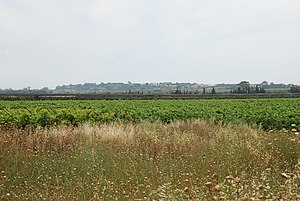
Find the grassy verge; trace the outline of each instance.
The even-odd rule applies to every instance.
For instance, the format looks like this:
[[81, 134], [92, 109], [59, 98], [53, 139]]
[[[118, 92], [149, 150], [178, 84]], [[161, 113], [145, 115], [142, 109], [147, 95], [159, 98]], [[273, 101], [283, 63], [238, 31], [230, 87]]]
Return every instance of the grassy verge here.
[[254, 129], [244, 125], [218, 125], [198, 120], [177, 122], [168, 124], [143, 122], [138, 124], [107, 124], [95, 125], [85, 124], [78, 127], [62, 126], [46, 129], [12, 129], [0, 131], [0, 200], [153, 200], [273, 200], [277, 199], [292, 200], [300, 199], [300, 137], [290, 132], [267, 132], [258, 128]]

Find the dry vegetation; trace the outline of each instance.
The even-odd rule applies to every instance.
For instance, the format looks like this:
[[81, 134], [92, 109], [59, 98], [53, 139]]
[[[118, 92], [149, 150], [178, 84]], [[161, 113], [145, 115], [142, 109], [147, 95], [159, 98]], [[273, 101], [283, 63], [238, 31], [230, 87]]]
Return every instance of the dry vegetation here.
[[259, 128], [254, 128], [244, 125], [219, 125], [198, 120], [164, 124], [159, 122], [153, 123], [146, 122], [135, 124], [98, 124], [94, 125], [86, 124], [77, 127], [65, 126], [35, 129], [27, 128], [23, 129], [11, 128], [7, 130], [3, 128], [0, 132], [0, 200], [7, 200], [175, 200], [300, 200], [300, 138], [295, 132], [285, 131], [274, 131], [266, 132]]

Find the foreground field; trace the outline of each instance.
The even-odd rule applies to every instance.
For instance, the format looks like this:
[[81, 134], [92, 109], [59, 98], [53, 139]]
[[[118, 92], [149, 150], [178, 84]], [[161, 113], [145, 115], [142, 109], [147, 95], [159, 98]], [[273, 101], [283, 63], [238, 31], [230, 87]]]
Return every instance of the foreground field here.
[[29, 127], [22, 129], [18, 128], [2, 129], [0, 133], [0, 200], [7, 200], [176, 200], [296, 200], [300, 200], [300, 137], [294, 132], [281, 132], [277, 131], [269, 132], [256, 128], [251, 128], [244, 124], [225, 125], [199, 120], [177, 121], [166, 124], [158, 122], [92, 124], [83, 124], [76, 127], [63, 125], [55, 127], [33, 129]]
[[114, 122], [137, 123], [145, 120], [154, 122], [158, 120], [167, 123], [178, 120], [202, 119], [210, 121], [226, 123], [246, 123], [250, 125], [260, 125], [265, 129], [292, 129], [291, 125], [294, 124], [298, 127], [300, 126], [300, 99], [248, 99], [240, 100], [236, 99], [216, 100], [134, 100], [128, 101], [122, 100], [108, 101], [102, 100], [98, 101], [86, 100], [81, 101], [77, 100], [59, 101], [0, 101], [0, 125], [5, 126], [16, 125], [21, 127], [25, 127], [29, 125], [47, 127], [55, 125], [79, 125], [88, 122], [95, 123], [93, 122], [109, 123]]

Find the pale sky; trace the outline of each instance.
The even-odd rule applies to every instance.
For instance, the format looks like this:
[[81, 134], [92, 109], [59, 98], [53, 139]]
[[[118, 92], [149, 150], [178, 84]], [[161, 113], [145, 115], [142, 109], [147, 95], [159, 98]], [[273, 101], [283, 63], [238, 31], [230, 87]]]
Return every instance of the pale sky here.
[[277, 83], [300, 83], [300, 0], [294, 0], [114, 0], [0, 0], [0, 88], [23, 88], [29, 86], [33, 88], [40, 88], [46, 86], [52, 88], [58, 85], [94, 82], [162, 82], [235, 83], [245, 80], [258, 84], [264, 80]]

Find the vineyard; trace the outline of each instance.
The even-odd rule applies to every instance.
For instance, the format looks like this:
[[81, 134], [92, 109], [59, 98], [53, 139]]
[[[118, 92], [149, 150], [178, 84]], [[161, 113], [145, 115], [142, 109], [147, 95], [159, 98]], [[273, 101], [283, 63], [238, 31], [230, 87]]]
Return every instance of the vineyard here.
[[216, 123], [246, 123], [250, 125], [260, 125], [265, 129], [290, 129], [295, 124], [298, 128], [300, 124], [300, 99], [286, 99], [255, 99], [233, 100], [228, 99], [224, 100], [109, 100], [66, 100], [22, 101], [0, 101], [0, 117], [1, 125], [12, 125], [22, 127], [26, 127], [27, 125], [43, 127], [57, 125], [79, 125], [86, 122], [95, 123], [93, 122], [108, 123], [113, 122], [136, 123], [141, 122], [146, 120], [151, 122], [158, 121], [169, 123], [178, 120], [201, 119], [212, 121]]
[[169, 200], [300, 200], [300, 99], [222, 99], [200, 100], [78, 100], [0, 101], [0, 200]]

